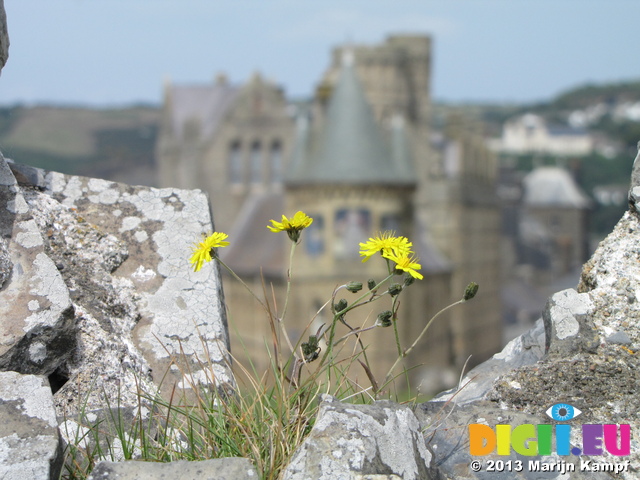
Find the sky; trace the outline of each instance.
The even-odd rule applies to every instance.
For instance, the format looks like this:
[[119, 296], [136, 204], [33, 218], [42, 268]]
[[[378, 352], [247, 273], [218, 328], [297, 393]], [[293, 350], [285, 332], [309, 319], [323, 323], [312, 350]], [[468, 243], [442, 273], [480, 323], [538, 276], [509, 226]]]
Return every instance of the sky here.
[[225, 72], [232, 83], [244, 83], [256, 70], [281, 85], [289, 98], [309, 97], [329, 63], [331, 47], [348, 42], [370, 44], [382, 42], [387, 35], [400, 33], [427, 34], [433, 38], [432, 95], [438, 101], [467, 102], [525, 103], [548, 100], [565, 90], [588, 83], [606, 83], [640, 79], [640, 27], [640, 1], [633, 0], [4, 0], [10, 40], [9, 59], [0, 76], [0, 105], [48, 103], [96, 106], [119, 106], [135, 103], [161, 104], [164, 81], [186, 84], [211, 83], [218, 72]]

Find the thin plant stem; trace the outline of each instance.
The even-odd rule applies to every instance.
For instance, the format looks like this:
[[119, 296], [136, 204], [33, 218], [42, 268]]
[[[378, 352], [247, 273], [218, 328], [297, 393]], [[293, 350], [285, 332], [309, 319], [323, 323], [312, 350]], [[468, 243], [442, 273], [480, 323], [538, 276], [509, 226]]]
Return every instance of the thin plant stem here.
[[[335, 313], [333, 318], [332, 323], [330, 330], [329, 339], [326, 351], [322, 358], [321, 362], [323, 365], [328, 356], [332, 353], [333, 349], [333, 342], [335, 335], [335, 328], [339, 318], [347, 313], [351, 310], [361, 305], [360, 302], [369, 296], [370, 292], [365, 292], [350, 305], [349, 305], [344, 309], [339, 312]], [[377, 284], [371, 291], [374, 291], [387, 281], [393, 276], [393, 272]], [[373, 300], [368, 301], [363, 303], [368, 303]], [[334, 294], [335, 297], [335, 291]]]
[[[350, 331], [358, 333], [356, 339], [360, 347], [364, 360], [364, 362], [368, 368], [370, 368], [370, 364], [367, 356], [365, 347], [360, 334], [364, 331], [362, 328], [358, 331], [354, 328], [349, 325], [344, 318], [341, 321]], [[336, 346], [342, 339], [346, 339], [346, 336], [341, 337], [343, 338], [336, 342]], [[375, 324], [371, 327], [367, 329], [369, 329], [378, 327]]]
[[289, 301], [291, 287], [293, 274], [293, 261], [295, 249], [297, 242], [292, 241], [291, 250], [290, 248], [289, 268], [287, 274], [287, 288], [284, 307], [283, 308], [282, 314], [280, 317], [280, 321], [283, 322], [286, 315], [287, 310]]
[[219, 264], [223, 266], [233, 277], [243, 285], [248, 292], [252, 295], [254, 299], [256, 299], [265, 310], [268, 314], [268, 309], [264, 302], [260, 299], [246, 283], [223, 261], [220, 258], [216, 253], [215, 258]]
[[384, 385], [386, 385], [393, 371], [403, 358], [405, 358], [415, 347], [426, 333], [426, 332], [435, 319], [439, 317], [443, 313], [449, 309], [457, 305], [464, 303], [465, 302], [464, 298], [459, 300], [445, 307], [435, 314], [424, 327], [420, 334], [409, 348], [404, 351], [396, 360], [390, 369], [385, 377]]
[[398, 296], [394, 296], [392, 304], [392, 320], [395, 337], [397, 350], [398, 352], [398, 356], [402, 356], [402, 348], [400, 342], [399, 334], [397, 324], [396, 311], [397, 313], [397, 300]]
[[359, 335], [363, 333], [373, 329], [378, 328], [378, 325], [371, 325], [371, 326], [360, 329], [354, 329], [349, 332], [336, 341], [335, 344], [336, 346], [346, 339], [352, 335]]
[[292, 281], [293, 271], [293, 261], [295, 249], [297, 242], [292, 241], [290, 252], [289, 265], [287, 276], [287, 287], [284, 306], [283, 308], [282, 315], [278, 317], [278, 321], [283, 334], [288, 345], [292, 353], [295, 353], [295, 350], [286, 330], [284, 323], [285, 318], [289, 302]]
[[[403, 357], [402, 349], [400, 341], [399, 332], [398, 330], [396, 313], [398, 308], [398, 297], [397, 295], [393, 298], [392, 309], [392, 321], [395, 337], [398, 354], [398, 358]], [[408, 371], [405, 369], [404, 371], [405, 381], [408, 389], [410, 384]]]

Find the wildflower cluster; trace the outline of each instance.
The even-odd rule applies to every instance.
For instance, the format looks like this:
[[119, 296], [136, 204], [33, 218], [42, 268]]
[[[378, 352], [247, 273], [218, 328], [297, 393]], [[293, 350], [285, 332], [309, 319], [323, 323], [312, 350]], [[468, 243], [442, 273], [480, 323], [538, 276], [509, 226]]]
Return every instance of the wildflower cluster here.
[[406, 237], [402, 236], [396, 237], [392, 231], [385, 231], [370, 239], [367, 242], [359, 244], [361, 250], [360, 255], [364, 257], [362, 261], [365, 262], [372, 256], [379, 252], [381, 253], [382, 257], [395, 263], [395, 269], [403, 271], [417, 279], [423, 279], [423, 275], [418, 272], [421, 267], [419, 260], [411, 249], [413, 245]]
[[[174, 398], [175, 388], [168, 400], [155, 390], [137, 389], [139, 412], [144, 408], [157, 413], [148, 418], [136, 414], [132, 420], [124, 422], [119, 402], [114, 410], [109, 406], [109, 429], [101, 420], [94, 422], [81, 413], [73, 433], [67, 430], [67, 438], [75, 437], [68, 443], [67, 457], [64, 463], [69, 475], [60, 478], [85, 478], [98, 460], [112, 459], [115, 454], [128, 459], [139, 458], [153, 462], [179, 459], [198, 460], [236, 456], [250, 458], [264, 480], [281, 478], [283, 470], [311, 429], [319, 408], [318, 396], [323, 392], [340, 399], [366, 402], [389, 396], [397, 387], [396, 381], [404, 375], [401, 387], [410, 391], [409, 369], [396, 370], [424, 337], [431, 324], [448, 309], [472, 299], [478, 293], [478, 285], [471, 281], [461, 299], [443, 308], [428, 320], [409, 348], [403, 348], [398, 324], [400, 300], [406, 288], [423, 277], [417, 270], [421, 268], [408, 240], [389, 231], [381, 233], [360, 245], [363, 263], [379, 252], [386, 261], [388, 272], [382, 280], [352, 281], [335, 287], [330, 299], [318, 309], [313, 321], [330, 308], [330, 314], [314, 333], [309, 332], [311, 321], [293, 343], [287, 332], [285, 320], [291, 289], [294, 253], [302, 231], [314, 221], [300, 210], [291, 219], [283, 215], [280, 222], [272, 220], [268, 228], [274, 232], [286, 231], [291, 241], [289, 266], [286, 277], [286, 293], [283, 308], [255, 294], [239, 276], [220, 259], [217, 249], [228, 246], [227, 233], [215, 232], [205, 236], [192, 247], [190, 262], [197, 273], [206, 262], [214, 260], [244, 286], [264, 310], [271, 333], [267, 370], [263, 373], [234, 361], [233, 382], [238, 386], [237, 395], [218, 383], [215, 365], [210, 363], [209, 341], [201, 336], [205, 360], [180, 352], [172, 356], [171, 369], [177, 369], [184, 381], [183, 395]], [[397, 350], [396, 360], [380, 382], [367, 355], [368, 348], [363, 337], [366, 332], [385, 327], [393, 331]], [[385, 298], [387, 302], [384, 310], [362, 322], [350, 312]], [[351, 368], [363, 369], [370, 386], [363, 385], [361, 374], [351, 375]], [[414, 315], [413, 322], [422, 322], [423, 315]], [[405, 271], [401, 282], [394, 277]], [[282, 350], [285, 340], [289, 351]]]
[[[386, 384], [398, 363], [415, 347], [435, 318], [452, 306], [472, 299], [478, 291], [478, 286], [473, 282], [467, 287], [461, 300], [441, 310], [428, 322], [415, 342], [407, 349], [401, 348], [397, 322], [397, 314], [400, 303], [399, 298], [405, 288], [410, 286], [415, 280], [424, 278], [420, 272], [421, 264], [412, 249], [413, 245], [405, 236], [397, 236], [391, 231], [384, 231], [359, 244], [361, 260], [365, 262], [378, 253], [386, 260], [389, 268], [388, 276], [380, 282], [370, 278], [366, 284], [368, 291], [362, 292], [364, 286], [363, 282], [351, 281], [335, 289], [330, 302], [333, 321], [323, 326], [305, 342], [299, 341], [295, 347], [289, 338], [283, 322], [287, 309], [291, 283], [291, 267], [287, 279], [287, 291], [282, 312], [274, 321], [272, 328], [278, 323], [293, 355], [293, 371], [297, 373], [291, 377], [292, 384], [299, 387], [300, 366], [304, 363], [310, 363], [320, 358], [320, 339], [325, 342], [326, 347], [320, 363], [324, 365], [335, 361], [334, 348], [351, 335], [356, 335], [357, 341], [360, 345], [364, 363], [361, 362], [371, 380], [372, 376], [360, 335], [366, 331], [378, 327], [393, 327], [395, 333], [398, 358], [385, 379]], [[244, 284], [242, 280], [218, 258], [215, 249], [229, 245], [226, 233], [215, 232], [196, 244], [191, 259], [195, 271], [199, 271], [204, 262], [209, 262], [213, 257], [238, 280]], [[293, 253], [301, 235], [301, 231], [311, 225], [314, 220], [301, 211], [297, 211], [290, 219], [283, 214], [281, 221], [271, 220], [267, 228], [273, 232], [286, 232], [292, 241], [290, 264], [293, 259]], [[347, 315], [354, 309], [373, 302], [385, 296], [391, 297], [391, 309], [379, 313], [374, 325], [369, 327], [353, 328], [347, 322]], [[359, 296], [350, 302], [343, 298], [337, 300], [336, 295], [341, 288]], [[349, 333], [336, 340], [336, 327], [339, 322], [349, 329]], [[402, 283], [393, 282], [392, 277], [403, 272], [404, 276]], [[257, 297], [253, 294], [271, 316], [271, 310]], [[374, 391], [378, 391], [378, 385], [372, 380]], [[389, 282], [387, 288], [382, 286]], [[295, 353], [299, 349], [301, 355]]]

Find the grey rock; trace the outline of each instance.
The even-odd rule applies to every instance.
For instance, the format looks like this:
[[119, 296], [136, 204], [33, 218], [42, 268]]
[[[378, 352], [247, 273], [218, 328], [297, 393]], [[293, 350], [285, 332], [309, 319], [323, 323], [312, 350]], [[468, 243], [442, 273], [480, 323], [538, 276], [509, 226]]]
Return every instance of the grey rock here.
[[213, 230], [207, 196], [198, 190], [160, 189], [132, 186], [96, 179], [58, 174], [0, 159], [0, 303], [0, 312], [6, 320], [0, 329], [0, 368], [53, 376], [58, 415], [70, 418], [82, 411], [98, 410], [105, 405], [105, 398], [122, 408], [136, 408], [140, 402], [139, 387], [151, 395], [161, 386], [167, 397], [175, 384], [181, 392], [189, 392], [192, 384], [215, 385], [225, 391], [234, 388], [229, 366], [229, 346], [221, 279], [216, 265], [193, 273], [189, 260], [192, 245], [205, 233]]
[[46, 187], [45, 178], [44, 179], [45, 171], [42, 169], [17, 163], [8, 158], [6, 160], [18, 184], [21, 185], [36, 187], [43, 191]]
[[588, 294], [579, 294], [575, 289], [566, 289], [551, 296], [543, 313], [543, 317], [545, 326], [546, 348], [548, 354], [566, 357], [581, 351], [587, 351], [594, 352], [600, 342], [599, 336], [595, 332], [590, 315], [593, 309], [593, 305]]
[[[552, 404], [560, 400], [569, 402], [588, 412], [590, 406], [584, 401], [577, 401], [585, 387], [583, 383], [593, 374], [590, 362], [576, 362], [578, 351], [571, 355], [569, 360], [562, 357], [545, 355], [546, 344], [543, 319], [539, 319], [531, 330], [513, 340], [498, 354], [469, 372], [461, 382], [459, 387], [440, 394], [431, 401], [416, 407], [415, 413], [421, 424], [425, 438], [434, 454], [436, 464], [444, 478], [477, 479], [557, 479], [560, 472], [529, 472], [529, 460], [544, 463], [564, 462], [576, 465], [576, 472], [571, 473], [571, 479], [592, 478], [605, 479], [610, 477], [606, 474], [590, 472], [579, 473], [580, 457], [538, 456], [523, 456], [513, 451], [507, 456], [473, 457], [469, 455], [469, 424], [481, 423], [493, 426], [500, 424], [518, 425], [551, 423], [545, 412]], [[568, 292], [557, 297], [559, 303], [549, 302], [546, 308], [571, 305], [578, 306], [577, 311], [566, 310], [563, 314], [571, 314], [571, 319], [584, 314], [586, 300], [575, 292]], [[520, 472], [487, 472], [487, 463], [489, 459], [515, 462], [521, 461], [524, 469]], [[484, 468], [479, 472], [472, 471], [469, 465], [472, 460], [479, 460]], [[603, 393], [587, 389], [583, 398], [596, 398]], [[620, 386], [626, 383], [635, 384], [627, 374], [619, 379]], [[604, 375], [611, 375], [618, 367], [614, 365], [609, 372], [600, 372]], [[585, 422], [599, 422], [592, 415]]]
[[629, 191], [629, 195], [628, 197], [631, 211], [636, 214], [640, 213], [638, 208], [640, 197], [640, 186], [633, 186]]
[[12, 268], [13, 266], [10, 259], [8, 247], [8, 241], [1, 236], [0, 237], [0, 290], [10, 276]]
[[[486, 472], [487, 460], [495, 457], [471, 457], [468, 450], [468, 424], [483, 423], [493, 427], [499, 423], [508, 425], [555, 423], [546, 413], [554, 403], [569, 403], [581, 411], [580, 416], [572, 421], [572, 447], [582, 448], [579, 426], [586, 424], [629, 424], [633, 433], [640, 428], [640, 412], [637, 407], [637, 393], [640, 389], [640, 360], [636, 346], [640, 344], [640, 265], [640, 218], [634, 198], [640, 198], [640, 155], [635, 162], [630, 195], [630, 208], [584, 266], [577, 290], [569, 289], [557, 293], [550, 298], [543, 314], [545, 332], [541, 335], [541, 320], [530, 332], [510, 343], [503, 352], [471, 371], [458, 388], [436, 396], [434, 400], [418, 407], [416, 411], [438, 466], [444, 475], [450, 478], [611, 478], [608, 473], [580, 471], [563, 474], [557, 471], [545, 477], [543, 472], [522, 471], [502, 474]], [[600, 456], [590, 458], [594, 462], [606, 462], [621, 466], [630, 463], [616, 478], [636, 479], [640, 470], [640, 444], [632, 433], [630, 455], [621, 457], [605, 452]], [[539, 460], [546, 462], [564, 461], [572, 464], [589, 458], [573, 455], [564, 458], [552, 455]], [[518, 456], [512, 449], [510, 456], [498, 457], [504, 461], [523, 461], [525, 466], [535, 458]], [[475, 473], [469, 467], [471, 460], [483, 461], [483, 471]], [[524, 338], [533, 348], [523, 350]], [[509, 360], [502, 363], [495, 357], [502, 357]]]
[[44, 212], [37, 215], [40, 230], [53, 233], [48, 240], [49, 250], [69, 288], [77, 308], [81, 348], [74, 362], [69, 363], [69, 381], [56, 396], [60, 410], [89, 395], [89, 410], [103, 403], [93, 392], [105, 389], [111, 398], [118, 398], [123, 406], [137, 406], [137, 381], [152, 381], [168, 397], [174, 385], [183, 391], [189, 390], [192, 383], [232, 388], [233, 382], [229, 367], [229, 345], [221, 279], [216, 265], [194, 273], [189, 262], [192, 245], [205, 233], [213, 229], [207, 196], [199, 190], [160, 189], [131, 186], [107, 181], [48, 172], [45, 176], [47, 191], [31, 190], [28, 199], [33, 211]]
[[0, 72], [6, 63], [9, 55], [9, 39], [7, 25], [6, 13], [4, 7], [4, 0], [0, 0]]
[[[156, 409], [152, 411], [148, 410], [144, 407], [138, 409], [127, 407], [121, 407], [111, 404], [109, 409], [105, 409], [89, 411], [84, 410], [75, 417], [60, 418], [58, 427], [66, 454], [65, 459], [65, 468], [70, 472], [77, 472], [84, 471], [102, 458], [107, 458], [114, 462], [122, 462], [128, 460], [140, 460], [143, 454], [141, 447], [140, 430], [144, 428], [145, 440], [157, 438], [158, 432], [157, 423], [151, 419], [152, 415], [160, 416], [164, 413]], [[92, 458], [90, 452], [105, 452], [105, 457]], [[177, 438], [176, 444], [180, 443], [181, 439]]]
[[58, 479], [63, 461], [63, 456], [51, 390], [46, 378], [30, 375], [24, 375], [14, 372], [0, 372], [0, 478], [10, 480], [43, 479]]
[[[636, 190], [640, 185], [640, 140], [637, 145], [638, 152], [635, 158], [632, 166], [631, 183], [630, 182], [629, 199], [630, 205], [632, 210], [635, 209], [636, 200], [640, 191]], [[633, 192], [633, 198], [631, 197]]]
[[[565, 306], [558, 318], [572, 318], [579, 323], [579, 334], [563, 337], [554, 334], [549, 343], [549, 354], [536, 364], [514, 370], [496, 379], [492, 390], [487, 397], [503, 410], [514, 410], [539, 416], [553, 404], [562, 401], [577, 407], [582, 413], [576, 422], [580, 424], [630, 424], [632, 433], [640, 427], [640, 414], [637, 407], [637, 393], [640, 389], [640, 361], [636, 351], [623, 344], [607, 342], [606, 338], [618, 331], [624, 333], [633, 346], [640, 342], [640, 326], [637, 321], [640, 316], [640, 305], [635, 300], [640, 293], [640, 263], [637, 259], [640, 239], [640, 218], [628, 211], [618, 223], [611, 234], [602, 242], [592, 257], [584, 266], [578, 292], [568, 295], [574, 299], [561, 302], [549, 301], [548, 308]], [[632, 438], [631, 455], [621, 458], [605, 454], [597, 460], [618, 463], [630, 460], [630, 468], [619, 474], [620, 478], [635, 479], [640, 466], [640, 455], [636, 440]], [[545, 315], [556, 315], [546, 310]]]
[[[192, 245], [206, 232], [213, 230], [207, 196], [199, 191], [137, 187], [94, 179], [63, 175], [5, 161], [0, 154], [0, 319], [0, 369], [48, 376], [52, 383], [47, 389], [66, 433], [67, 441], [74, 441], [70, 432], [82, 430], [92, 417], [106, 430], [112, 415], [104, 407], [116, 408], [126, 420], [147, 411], [143, 395], [154, 396], [160, 388], [166, 396], [177, 386], [177, 395], [188, 394], [193, 384], [218, 387], [226, 393], [235, 388], [229, 366], [229, 347], [221, 281], [217, 266], [193, 273], [189, 260]], [[5, 442], [5, 454], [20, 459], [20, 452], [11, 451], [39, 438]], [[31, 475], [18, 478], [45, 478]]]
[[356, 475], [354, 476], [354, 480], [402, 480], [402, 478], [397, 475], [393, 474], [370, 474], [366, 475]]
[[177, 479], [184, 480], [258, 480], [258, 473], [248, 459], [240, 458], [223, 458], [201, 461], [177, 461], [169, 463], [158, 463], [134, 461], [120, 462], [102, 462], [98, 463], [87, 480], [160, 480], [164, 479], [171, 480]]
[[632, 343], [628, 335], [623, 331], [619, 331], [610, 335], [606, 338], [606, 342], [612, 344], [628, 345]]
[[531, 330], [517, 337], [506, 345], [501, 352], [497, 353], [490, 359], [472, 369], [462, 380], [459, 386], [435, 396], [434, 401], [439, 402], [452, 402], [459, 405], [486, 400], [488, 395], [492, 390], [496, 378], [518, 368], [537, 363], [545, 355], [545, 332], [543, 320], [539, 319]]
[[[13, 175], [0, 154], [0, 235], [3, 247], [0, 252], [4, 280], [0, 295], [0, 317], [3, 321], [0, 325], [0, 370], [11, 370], [20, 372], [47, 375], [51, 374], [71, 356], [76, 344], [75, 329], [73, 316], [74, 312], [67, 288], [55, 265], [45, 253], [43, 238]], [[5, 274], [8, 267], [9, 275]]]
[[[537, 415], [526, 414], [513, 409], [500, 409], [491, 401], [479, 401], [460, 405], [450, 402], [428, 402], [417, 407], [415, 413], [423, 428], [424, 435], [435, 456], [436, 464], [445, 479], [472, 479], [495, 480], [528, 479], [542, 480], [547, 479], [609, 479], [609, 475], [589, 472], [580, 473], [580, 458], [586, 459], [586, 457], [561, 457], [555, 454], [547, 456], [524, 456], [511, 450], [511, 454], [496, 456], [495, 453], [486, 456], [472, 457], [469, 453], [469, 425], [475, 423], [488, 425], [492, 427], [498, 424], [516, 426], [526, 424], [548, 424], [550, 419], [541, 412]], [[575, 465], [576, 472], [571, 472], [570, 477], [564, 477], [558, 472], [532, 472], [529, 468], [529, 461], [545, 463], [563, 463]], [[514, 468], [488, 472], [489, 460], [498, 460], [511, 463]], [[480, 462], [482, 469], [478, 472], [471, 470], [470, 465], [473, 460]], [[516, 472], [517, 462], [521, 462], [521, 470]]]
[[284, 480], [323, 479], [339, 480], [344, 479], [364, 478], [368, 475], [396, 475], [406, 480], [417, 479], [433, 479], [440, 478], [437, 470], [432, 465], [433, 455], [426, 446], [419, 429], [419, 424], [413, 412], [407, 407], [386, 401], [379, 401], [372, 405], [352, 405], [339, 402], [332, 397], [324, 395], [314, 427], [308, 437], [294, 454], [282, 477]]
[[[415, 412], [427, 443], [434, 455], [434, 461], [443, 478], [500, 480], [517, 479], [558, 479], [558, 472], [528, 472], [528, 460], [551, 463], [565, 461], [580, 465], [576, 456], [568, 460], [555, 455], [547, 457], [538, 456], [526, 457], [513, 452], [508, 456], [473, 457], [469, 455], [469, 424], [481, 423], [493, 426], [497, 424], [508, 424], [513, 425], [550, 423], [544, 413], [553, 397], [548, 391], [553, 389], [555, 382], [547, 382], [548, 390], [539, 389], [545, 401], [530, 413], [521, 412], [518, 408], [506, 408], [509, 398], [496, 393], [495, 382], [507, 382], [507, 388], [517, 391], [522, 388], [519, 382], [526, 382], [528, 377], [506, 380], [514, 372], [524, 371], [531, 375], [545, 356], [545, 330], [543, 320], [539, 319], [531, 330], [509, 342], [502, 351], [469, 372], [460, 383], [459, 387], [439, 394], [432, 400], [416, 407]], [[517, 462], [523, 462], [523, 471], [488, 472], [487, 459]], [[593, 478], [604, 479], [609, 477], [597, 474], [582, 475], [578, 473], [572, 473], [571, 479]], [[483, 469], [476, 473], [469, 467], [472, 460], [482, 461]]]

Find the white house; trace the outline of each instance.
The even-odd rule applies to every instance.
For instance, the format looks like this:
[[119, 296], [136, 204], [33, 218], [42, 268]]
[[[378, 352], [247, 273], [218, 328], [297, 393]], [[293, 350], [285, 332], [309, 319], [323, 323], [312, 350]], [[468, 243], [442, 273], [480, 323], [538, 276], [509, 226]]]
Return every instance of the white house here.
[[549, 125], [541, 116], [528, 113], [505, 122], [503, 128], [502, 137], [491, 141], [490, 146], [494, 151], [517, 154], [530, 153], [539, 153], [563, 156], [582, 155], [589, 154], [593, 149], [593, 140], [588, 132], [581, 129], [565, 126]]

